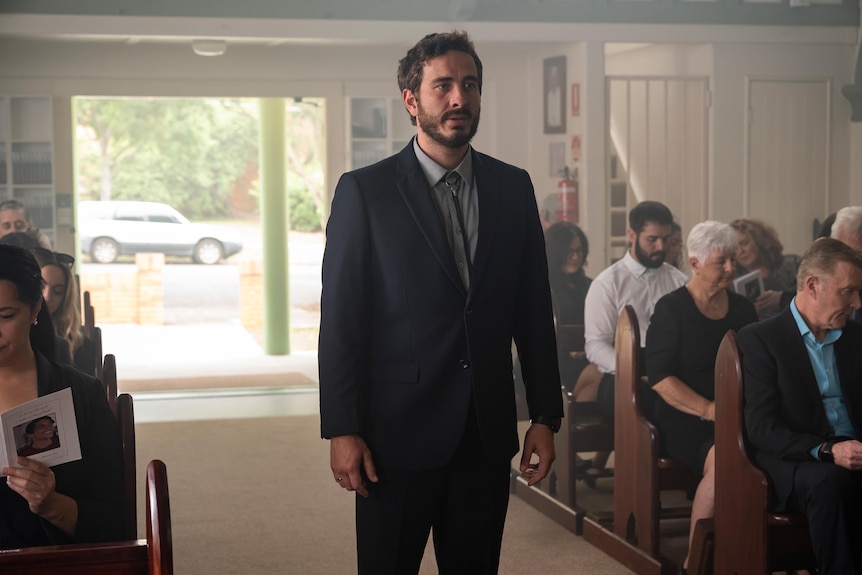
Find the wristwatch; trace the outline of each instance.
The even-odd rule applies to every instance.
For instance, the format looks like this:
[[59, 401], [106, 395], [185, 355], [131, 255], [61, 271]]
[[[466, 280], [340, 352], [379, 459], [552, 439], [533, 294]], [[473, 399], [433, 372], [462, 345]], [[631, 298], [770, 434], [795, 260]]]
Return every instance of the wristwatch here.
[[561, 424], [561, 418], [557, 417], [537, 416], [530, 421], [534, 424], [541, 424], [550, 427], [553, 432], [556, 433], [560, 430]]
[[822, 444], [818, 452], [818, 458], [823, 462], [827, 462], [834, 463], [834, 457], [832, 451], [835, 441], [828, 441]]

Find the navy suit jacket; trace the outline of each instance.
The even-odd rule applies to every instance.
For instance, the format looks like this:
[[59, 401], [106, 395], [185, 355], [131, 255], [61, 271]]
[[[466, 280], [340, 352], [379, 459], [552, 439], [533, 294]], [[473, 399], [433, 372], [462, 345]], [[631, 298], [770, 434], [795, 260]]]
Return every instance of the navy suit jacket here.
[[463, 287], [439, 214], [411, 143], [398, 154], [369, 167], [343, 174], [334, 193], [323, 264], [319, 353], [321, 427], [324, 438], [357, 433], [366, 441], [378, 466], [417, 470], [443, 467], [450, 461], [462, 437], [472, 399], [485, 453], [491, 459], [510, 458], [518, 451], [511, 346], [514, 337], [522, 363], [531, 415], [562, 416], [562, 404], [544, 242], [531, 180], [525, 171], [471, 150], [479, 204], [478, 238], [469, 291]]
[[[778, 510], [781, 510], [792, 490], [794, 469], [800, 462], [813, 461], [810, 450], [830, 438], [831, 430], [805, 345], [789, 306], [777, 316], [745, 327], [738, 333], [738, 342], [743, 355], [746, 429], [756, 462], [771, 479]], [[862, 325], [848, 321], [834, 347], [843, 397], [851, 420], [857, 432], [862, 428]]]

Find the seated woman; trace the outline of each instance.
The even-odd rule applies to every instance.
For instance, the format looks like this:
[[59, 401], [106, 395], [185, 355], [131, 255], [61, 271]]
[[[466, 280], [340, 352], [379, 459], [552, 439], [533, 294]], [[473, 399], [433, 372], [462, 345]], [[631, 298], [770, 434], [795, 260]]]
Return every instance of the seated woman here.
[[42, 281], [40, 268], [30, 252], [14, 246], [0, 245], [0, 382], [0, 413], [40, 396], [71, 387], [82, 459], [50, 468], [40, 462], [19, 456], [14, 467], [5, 467], [0, 470], [8, 479], [0, 483], [0, 548], [4, 549], [69, 543], [109, 541], [123, 533], [125, 506], [123, 488], [121, 451], [118, 427], [101, 386], [93, 379], [68, 366], [58, 364], [46, 359], [43, 349], [50, 353], [54, 338], [47, 311], [42, 302]]
[[[734, 276], [734, 256], [738, 239], [732, 227], [721, 222], [707, 221], [695, 226], [689, 234], [687, 244], [692, 277], [686, 285], [667, 294], [658, 301], [647, 331], [646, 342], [646, 369], [649, 383], [659, 396], [655, 401], [652, 419], [659, 431], [663, 455], [682, 461], [697, 475], [703, 475], [694, 498], [691, 517], [691, 534], [697, 519], [714, 516], [714, 378], [715, 360], [722, 338], [729, 329], [737, 330], [758, 319], [754, 305], [742, 296], [727, 290]], [[687, 569], [688, 556], [684, 565]]]
[[50, 314], [56, 334], [65, 341], [72, 360], [71, 364], [79, 370], [90, 375], [94, 375], [97, 361], [94, 342], [84, 334], [81, 318], [79, 292], [76, 278], [71, 269], [74, 259], [71, 255], [54, 252], [37, 246], [33, 251], [35, 257], [40, 266], [43, 280], [43, 298]]
[[[556, 321], [560, 324], [584, 324], [584, 306], [586, 295], [592, 280], [586, 276], [584, 268], [589, 252], [589, 242], [584, 232], [574, 223], [561, 221], [550, 226], [545, 233], [545, 241], [549, 272], [549, 283], [554, 296], [558, 316]], [[567, 390], [571, 390], [581, 372], [588, 363], [585, 357], [573, 357], [568, 351], [563, 351], [558, 357], [562, 383]]]
[[750, 219], [737, 219], [730, 224], [737, 232], [739, 241], [736, 256], [736, 278], [756, 270], [761, 272], [765, 291], [754, 302], [760, 320], [765, 319], [778, 314], [790, 301], [796, 292], [796, 275], [800, 260], [799, 256], [791, 254], [783, 255], [783, 247], [774, 228], [762, 221]]
[[[589, 242], [584, 232], [575, 223], [561, 221], [555, 223], [546, 229], [545, 234], [546, 255], [548, 263], [549, 284], [554, 298], [558, 324], [584, 324], [584, 302], [592, 279], [586, 276], [584, 269], [589, 251]], [[566, 350], [558, 354], [562, 386], [571, 391], [580, 374], [588, 364], [586, 357], [574, 357]], [[515, 384], [517, 406], [519, 419], [527, 419], [525, 389], [522, 377], [519, 359], [516, 359], [513, 372]]]

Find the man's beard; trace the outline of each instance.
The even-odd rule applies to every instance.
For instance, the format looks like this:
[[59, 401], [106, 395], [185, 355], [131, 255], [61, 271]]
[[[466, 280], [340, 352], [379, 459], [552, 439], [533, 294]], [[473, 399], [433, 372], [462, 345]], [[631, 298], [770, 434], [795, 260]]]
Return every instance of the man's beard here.
[[640, 248], [639, 241], [639, 236], [635, 243], [635, 251], [636, 259], [644, 266], [648, 268], [657, 268], [661, 267], [664, 261], [665, 251], [661, 251], [653, 252], [652, 256], [649, 255]]
[[[427, 136], [433, 141], [441, 145], [451, 148], [461, 148], [470, 142], [477, 131], [479, 120], [479, 112], [473, 113], [469, 110], [462, 108], [449, 110], [442, 114], [439, 119], [431, 115], [425, 113], [422, 107], [417, 103], [418, 111], [417, 122]], [[451, 117], [456, 117], [461, 116], [473, 119], [468, 132], [460, 131], [456, 131], [449, 137], [443, 135], [440, 128], [441, 124]]]

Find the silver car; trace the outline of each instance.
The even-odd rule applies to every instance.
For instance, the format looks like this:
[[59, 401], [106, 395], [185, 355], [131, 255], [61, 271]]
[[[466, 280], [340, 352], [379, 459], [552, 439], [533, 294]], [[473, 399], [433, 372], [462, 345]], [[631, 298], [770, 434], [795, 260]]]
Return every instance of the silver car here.
[[242, 245], [239, 233], [231, 228], [210, 224], [192, 223], [172, 207], [162, 203], [137, 201], [83, 201], [78, 203], [78, 230], [82, 252], [89, 254], [96, 263], [111, 263], [120, 255], [143, 253], [161, 253], [172, 256], [191, 256], [196, 263], [214, 264], [241, 251]]

